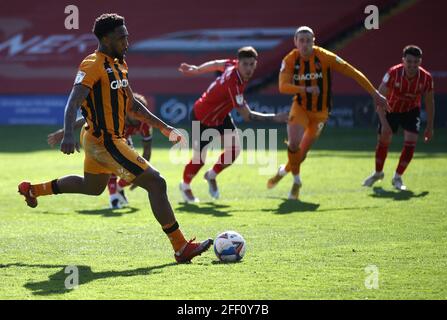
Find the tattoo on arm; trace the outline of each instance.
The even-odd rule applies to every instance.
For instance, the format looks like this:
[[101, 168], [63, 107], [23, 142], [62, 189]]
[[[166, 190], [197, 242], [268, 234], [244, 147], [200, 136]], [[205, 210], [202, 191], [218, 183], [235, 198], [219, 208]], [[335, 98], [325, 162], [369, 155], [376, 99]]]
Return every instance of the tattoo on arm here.
[[131, 110], [136, 117], [145, 122], [150, 124], [152, 126], [157, 128], [161, 130], [167, 126], [165, 123], [149, 111], [142, 103], [135, 99], [133, 99], [133, 102]]

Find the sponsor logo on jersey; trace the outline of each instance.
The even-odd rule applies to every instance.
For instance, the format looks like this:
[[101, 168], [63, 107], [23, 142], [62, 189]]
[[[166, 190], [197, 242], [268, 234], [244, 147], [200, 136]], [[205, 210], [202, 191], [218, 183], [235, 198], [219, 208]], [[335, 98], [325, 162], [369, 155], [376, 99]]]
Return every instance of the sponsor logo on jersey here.
[[121, 80], [121, 79], [119, 80], [115, 80], [110, 83], [111, 89], [113, 89], [115, 90], [120, 88], [124, 88], [128, 86], [128, 80], [126, 79]]
[[322, 79], [323, 77], [323, 76], [322, 72], [319, 72], [315, 73], [310, 73], [299, 75], [294, 75], [294, 80], [298, 81], [303, 80], [311, 80]]

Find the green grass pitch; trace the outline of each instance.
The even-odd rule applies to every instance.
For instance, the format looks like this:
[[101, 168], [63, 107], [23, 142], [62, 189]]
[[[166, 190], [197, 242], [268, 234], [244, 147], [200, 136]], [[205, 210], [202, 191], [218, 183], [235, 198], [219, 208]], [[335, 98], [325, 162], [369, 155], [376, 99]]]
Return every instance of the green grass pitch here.
[[[46, 134], [55, 127], [26, 127], [0, 127], [0, 161], [1, 165], [0, 216], [0, 299], [447, 299], [447, 187], [447, 131], [437, 129], [434, 142], [428, 145], [418, 144], [415, 157], [403, 179], [411, 191], [401, 192], [393, 190], [390, 181], [397, 163], [402, 143], [401, 134], [395, 139], [385, 166], [385, 179], [373, 188], [361, 188], [362, 180], [372, 172], [374, 163], [375, 131], [371, 129], [326, 129], [302, 166], [303, 187], [300, 202], [285, 200], [292, 180], [289, 175], [272, 191], [265, 189], [268, 176], [259, 174], [260, 164], [240, 164], [227, 169], [218, 178], [222, 199], [211, 201], [201, 172], [191, 186], [202, 202], [196, 205], [182, 205], [178, 187], [184, 166], [170, 163], [168, 145], [158, 132], [155, 137], [152, 164], [159, 169], [168, 182], [169, 196], [185, 236], [201, 239], [212, 237], [225, 230], [237, 230], [247, 240], [247, 254], [240, 263], [228, 264], [218, 263], [212, 249], [185, 266], [174, 263], [170, 244], [151, 212], [145, 192], [141, 189], [127, 192], [131, 207], [113, 211], [109, 210], [107, 192], [97, 198], [80, 195], [62, 195], [39, 198], [39, 206], [34, 209], [28, 208], [15, 189], [20, 181], [42, 182], [68, 174], [82, 174], [83, 154], [66, 156], [45, 146]], [[76, 265], [79, 271], [79, 287], [70, 291], [63, 284], [69, 275], [64, 272], [67, 265]], [[279, 162], [284, 162], [287, 156], [282, 144], [278, 153]], [[375, 287], [367, 286], [372, 277], [377, 280]], [[278, 141], [284, 139], [284, 130], [278, 133]], [[368, 266], [377, 271], [370, 275]], [[254, 151], [244, 151], [245, 158]]]

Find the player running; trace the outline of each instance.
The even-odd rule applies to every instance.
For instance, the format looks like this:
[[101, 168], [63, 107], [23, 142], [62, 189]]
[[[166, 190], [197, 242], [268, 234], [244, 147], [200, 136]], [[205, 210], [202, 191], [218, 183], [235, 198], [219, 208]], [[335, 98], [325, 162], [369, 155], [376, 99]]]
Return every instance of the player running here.
[[297, 29], [294, 38], [296, 47], [282, 61], [279, 78], [279, 91], [284, 94], [294, 95], [293, 103], [291, 108], [287, 127], [288, 139], [288, 161], [287, 165], [281, 165], [276, 175], [268, 180], [267, 187], [272, 189], [288, 172], [292, 172], [294, 180], [288, 199], [298, 199], [302, 183], [300, 177], [300, 167], [313, 143], [317, 140], [322, 131], [330, 113], [332, 105], [332, 71], [336, 71], [353, 79], [369, 93], [380, 108], [386, 108], [387, 103], [385, 98], [374, 88], [370, 82], [362, 73], [333, 53], [313, 44], [315, 39], [313, 30], [305, 25]]
[[429, 142], [433, 136], [433, 128], [435, 108], [434, 105], [434, 85], [432, 77], [430, 73], [421, 67], [422, 57], [422, 51], [418, 46], [410, 45], [403, 48], [403, 54], [402, 63], [391, 67], [385, 75], [379, 88], [379, 92], [387, 97], [390, 108], [390, 112], [378, 109], [379, 120], [378, 139], [375, 156], [375, 172], [363, 182], [363, 186], [372, 186], [375, 182], [384, 178], [383, 169], [389, 146], [392, 140], [392, 136], [397, 133], [399, 127], [402, 127], [404, 131], [404, 144], [396, 171], [392, 179], [392, 185], [399, 190], [407, 190], [402, 180], [402, 176], [413, 157], [420, 128], [420, 121], [421, 97], [425, 96], [425, 104], [427, 115], [427, 123], [424, 135], [424, 143]]
[[223, 152], [213, 167], [205, 173], [204, 178], [208, 183], [210, 196], [215, 199], [219, 198], [219, 191], [216, 180], [217, 175], [233, 163], [240, 153], [240, 146], [238, 133], [230, 112], [235, 109], [239, 112], [245, 121], [255, 120], [264, 121], [268, 120], [278, 122], [285, 122], [287, 118], [287, 113], [271, 114], [265, 114], [257, 112], [251, 110], [243, 96], [244, 90], [249, 80], [253, 75], [257, 65], [258, 54], [253, 47], [243, 47], [238, 50], [237, 60], [218, 60], [210, 61], [198, 66], [182, 63], [179, 68], [180, 72], [187, 75], [197, 75], [209, 72], [222, 72], [221, 76], [216, 79], [195, 103], [191, 115], [193, 123], [198, 123], [200, 127], [200, 137], [192, 137], [193, 157], [185, 167], [183, 175], [183, 180], [180, 184], [180, 190], [185, 202], [190, 203], [199, 201], [192, 192], [190, 183], [205, 163], [207, 147], [212, 140], [202, 140], [202, 133], [210, 129], [218, 132], [223, 145]]
[[[138, 134], [142, 137], [143, 153], [142, 157], [150, 162], [152, 146], [152, 127], [148, 124], [132, 118], [126, 115], [125, 122], [125, 128], [124, 137], [130, 147], [134, 148], [132, 136]], [[125, 187], [130, 186], [130, 191], [134, 189], [137, 185], [131, 184], [122, 178], [118, 178], [115, 174], [111, 174], [107, 187], [109, 192], [109, 206], [113, 209], [118, 209], [128, 205], [128, 200], [125, 194], [124, 189]], [[58, 130], [49, 134], [47, 140], [48, 144], [53, 147], [61, 142], [64, 134], [63, 128]], [[134, 93], [135, 98], [146, 107], [148, 106], [147, 100], [142, 94]], [[74, 129], [82, 128], [86, 123], [85, 118], [80, 118], [75, 121]]]
[[184, 138], [179, 131], [169, 126], [155, 116], [142, 104], [134, 96], [128, 81], [128, 68], [124, 58], [128, 48], [128, 32], [124, 22], [124, 18], [116, 14], [104, 14], [96, 19], [93, 30], [99, 41], [98, 49], [82, 61], [65, 109], [64, 134], [60, 148], [63, 153], [69, 155], [80, 148], [73, 135], [77, 111], [80, 105], [87, 124], [81, 138], [85, 152], [84, 169], [84, 176], [70, 175], [39, 184], [32, 184], [26, 181], [19, 184], [18, 189], [20, 194], [24, 196], [29, 207], [37, 207], [37, 197], [54, 194], [74, 193], [99, 196], [106, 187], [112, 173], [147, 190], [150, 204], [154, 215], [169, 239], [175, 252], [174, 257], [178, 263], [187, 262], [208, 249], [212, 243], [212, 238], [202, 242], [186, 241], [179, 227], [168, 199], [166, 182], [159, 172], [129, 146], [124, 138], [125, 118], [128, 113], [139, 120], [149, 124], [158, 129], [172, 141], [184, 143]]

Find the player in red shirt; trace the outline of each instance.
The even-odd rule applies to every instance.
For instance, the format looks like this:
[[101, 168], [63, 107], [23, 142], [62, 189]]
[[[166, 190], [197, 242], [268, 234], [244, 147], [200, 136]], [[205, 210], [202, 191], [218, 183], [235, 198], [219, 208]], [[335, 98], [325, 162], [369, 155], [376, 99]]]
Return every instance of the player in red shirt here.
[[[128, 145], [134, 148], [133, 141], [131, 136], [139, 134], [142, 138], [143, 152], [143, 158], [150, 162], [152, 143], [152, 127], [146, 123], [130, 117], [127, 115], [125, 122], [124, 138], [126, 139]], [[118, 209], [129, 204], [123, 189], [131, 184], [122, 178], [118, 178], [115, 174], [111, 174], [107, 185], [109, 193], [110, 208], [114, 209]], [[60, 129], [49, 134], [47, 138], [48, 144], [53, 147], [61, 142], [64, 134], [64, 129]], [[143, 95], [134, 92], [134, 97], [145, 106], [148, 107], [148, 103], [146, 99]], [[80, 118], [76, 120], [74, 127], [76, 129], [82, 128], [86, 122], [84, 118]], [[131, 185], [130, 190], [134, 189], [137, 185]]]
[[210, 61], [198, 66], [182, 63], [179, 68], [180, 72], [187, 75], [196, 75], [204, 73], [218, 71], [223, 73], [209, 87], [195, 103], [192, 112], [193, 125], [199, 122], [200, 130], [200, 137], [192, 137], [193, 147], [193, 159], [184, 167], [183, 180], [180, 184], [180, 190], [185, 202], [199, 202], [193, 194], [190, 185], [192, 180], [204, 164], [206, 156], [206, 148], [212, 140], [202, 139], [202, 133], [209, 129], [217, 130], [223, 143], [223, 152], [213, 168], [207, 171], [204, 176], [209, 185], [209, 191], [211, 196], [217, 200], [219, 193], [215, 177], [235, 161], [240, 152], [239, 136], [230, 113], [234, 108], [239, 112], [245, 121], [256, 120], [271, 120], [277, 122], [287, 122], [287, 113], [271, 114], [265, 114], [253, 111], [249, 107], [243, 96], [244, 90], [249, 80], [252, 76], [256, 68], [258, 55], [254, 47], [243, 47], [238, 50], [237, 60], [218, 60]]
[[363, 182], [363, 186], [372, 186], [375, 182], [384, 178], [383, 169], [389, 146], [391, 142], [393, 134], [397, 133], [399, 126], [403, 127], [404, 133], [404, 145], [394, 177], [392, 179], [392, 185], [399, 190], [406, 190], [406, 186], [403, 184], [402, 175], [413, 157], [420, 127], [420, 121], [421, 97], [425, 96], [425, 104], [427, 115], [427, 124], [424, 135], [424, 142], [430, 141], [433, 136], [434, 108], [434, 86], [432, 76], [426, 70], [421, 67], [422, 55], [422, 51], [419, 47], [412, 45], [404, 47], [403, 54], [402, 63], [392, 67], [385, 75], [379, 88], [381, 94], [386, 95], [391, 111], [387, 113], [384, 110], [378, 109], [379, 120], [378, 139], [375, 158], [376, 166], [375, 172]]

